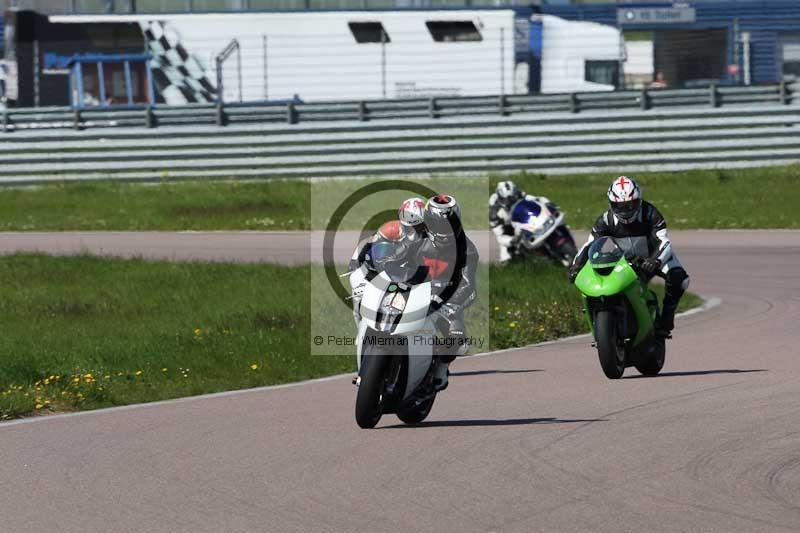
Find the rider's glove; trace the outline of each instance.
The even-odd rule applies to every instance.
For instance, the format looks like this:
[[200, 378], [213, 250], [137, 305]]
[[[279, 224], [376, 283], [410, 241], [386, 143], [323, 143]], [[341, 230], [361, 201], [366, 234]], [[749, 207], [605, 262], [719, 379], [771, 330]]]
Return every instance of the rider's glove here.
[[572, 264], [568, 270], [568, 279], [570, 283], [574, 283], [580, 271], [580, 267], [578, 265]]
[[451, 320], [455, 316], [458, 311], [458, 306], [452, 303], [448, 303], [441, 300], [437, 295], [432, 298], [433, 302], [433, 306], [436, 311], [446, 319]]
[[652, 276], [661, 269], [662, 262], [657, 258], [645, 258], [641, 263], [641, 270], [648, 275]]

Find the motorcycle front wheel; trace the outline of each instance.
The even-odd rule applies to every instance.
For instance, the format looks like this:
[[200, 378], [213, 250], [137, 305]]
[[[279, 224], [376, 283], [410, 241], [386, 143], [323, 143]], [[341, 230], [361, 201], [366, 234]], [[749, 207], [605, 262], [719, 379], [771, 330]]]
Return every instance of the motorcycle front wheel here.
[[370, 429], [376, 426], [383, 414], [385, 381], [387, 372], [389, 368], [389, 358], [383, 354], [375, 353], [374, 347], [365, 347], [364, 352], [361, 373], [361, 378], [357, 393], [355, 409], [355, 416], [358, 426], [364, 429]]
[[609, 379], [618, 379], [623, 375], [625, 367], [625, 357], [624, 348], [621, 344], [618, 336], [616, 323], [617, 319], [616, 313], [610, 311], [605, 310], [597, 312], [595, 319], [595, 335], [597, 346], [598, 355], [603, 372]]

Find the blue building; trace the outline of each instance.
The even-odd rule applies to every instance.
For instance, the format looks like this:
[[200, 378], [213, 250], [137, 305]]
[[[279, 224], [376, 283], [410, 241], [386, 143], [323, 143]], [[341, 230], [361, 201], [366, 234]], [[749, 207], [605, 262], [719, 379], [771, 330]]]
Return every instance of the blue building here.
[[726, 2], [710, 1], [671, 3], [619, 2], [615, 4], [561, 5], [544, 4], [541, 11], [567, 19], [591, 21], [617, 26], [633, 39], [651, 38], [653, 49], [653, 72], [662, 74], [669, 87], [689, 87], [713, 81], [726, 84], [763, 84], [800, 76], [800, 0], [731, 0]]

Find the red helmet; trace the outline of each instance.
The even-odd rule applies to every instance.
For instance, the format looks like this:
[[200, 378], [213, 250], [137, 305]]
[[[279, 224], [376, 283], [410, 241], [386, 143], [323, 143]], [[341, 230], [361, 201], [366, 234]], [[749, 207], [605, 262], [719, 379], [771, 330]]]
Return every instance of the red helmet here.
[[399, 241], [403, 235], [403, 231], [401, 223], [397, 220], [393, 220], [385, 223], [380, 227], [378, 231], [378, 235], [384, 239], [390, 241]]

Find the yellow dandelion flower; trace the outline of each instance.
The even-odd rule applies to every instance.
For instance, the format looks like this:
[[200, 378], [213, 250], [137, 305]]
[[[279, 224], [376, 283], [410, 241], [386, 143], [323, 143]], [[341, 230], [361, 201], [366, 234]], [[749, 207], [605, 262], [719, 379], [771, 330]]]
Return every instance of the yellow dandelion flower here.
[[42, 409], [44, 406], [43, 404], [39, 403], [38, 402], [35, 406], [35, 409], [38, 410]]
[[141, 376], [143, 373], [143, 371], [141, 370], [137, 370], [135, 373], [136, 376]]
[[73, 376], [72, 382], [75, 383], [79, 383], [81, 381], [80, 377], [76, 377], [78, 376], [74, 377]]
[[250, 369], [255, 371], [256, 370], [258, 369], [258, 365], [254, 363], [250, 365]]
[[515, 328], [516, 326], [516, 322], [511, 322], [509, 325], [510, 328]]

